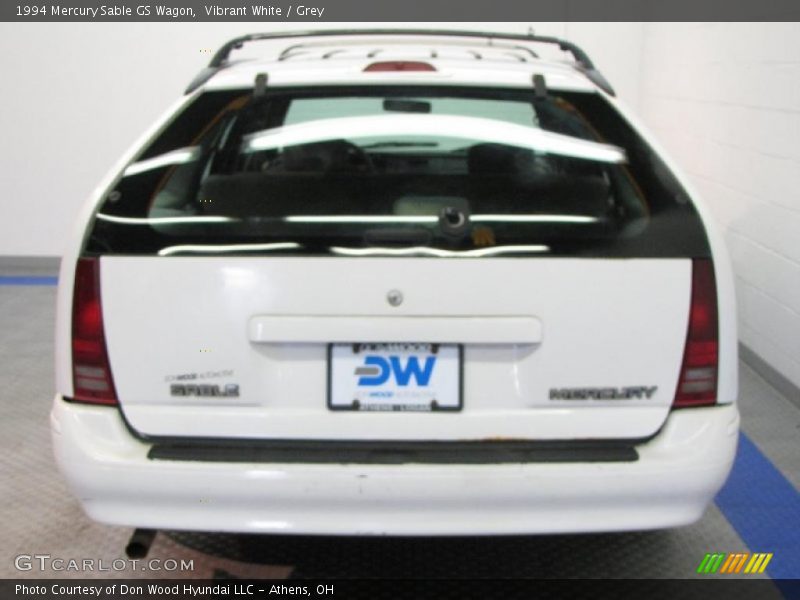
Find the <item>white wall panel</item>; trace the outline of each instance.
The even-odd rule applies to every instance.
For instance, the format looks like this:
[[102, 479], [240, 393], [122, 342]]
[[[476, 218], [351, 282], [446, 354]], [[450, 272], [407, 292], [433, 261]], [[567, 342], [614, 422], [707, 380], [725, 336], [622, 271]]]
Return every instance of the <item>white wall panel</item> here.
[[[722, 226], [733, 258], [739, 295], [741, 339], [796, 384], [800, 384], [800, 212], [800, 26], [795, 23], [650, 23], [456, 23], [428, 25], [523, 32], [532, 27], [537, 33], [567, 37], [583, 46], [628, 104], [638, 111], [703, 193], [713, 213]], [[4, 24], [0, 24], [0, 52], [3, 57], [3, 109], [0, 113], [0, 255], [57, 255], [62, 252], [71, 224], [85, 198], [125, 148], [179, 95], [190, 78], [208, 61], [209, 53], [228, 38], [263, 27], [253, 23], [63, 24]], [[351, 25], [327, 23], [324, 28]]]
[[724, 230], [736, 272], [741, 340], [796, 385], [800, 385], [800, 184], [800, 23], [723, 23], [683, 24], [653, 23], [644, 25], [640, 108], [644, 118], [698, 186]]
[[[73, 221], [84, 200], [125, 149], [180, 95], [192, 77], [208, 62], [211, 52], [232, 37], [268, 28], [261, 23], [1, 23], [0, 30], [3, 87], [0, 132], [0, 255], [61, 255]], [[639, 53], [635, 51], [641, 40], [642, 24], [522, 23], [325, 23], [322, 27], [429, 27], [526, 32], [532, 27], [537, 34], [567, 36], [585, 47], [629, 104], [636, 107], [639, 88]], [[269, 24], [269, 29], [304, 29], [315, 26], [295, 23]], [[266, 44], [252, 46], [263, 52]]]

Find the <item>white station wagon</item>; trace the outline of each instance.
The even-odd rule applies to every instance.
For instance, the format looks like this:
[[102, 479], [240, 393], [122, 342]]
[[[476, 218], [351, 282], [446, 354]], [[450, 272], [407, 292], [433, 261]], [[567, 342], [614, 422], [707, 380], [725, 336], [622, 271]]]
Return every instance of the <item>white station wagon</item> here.
[[[563, 40], [534, 36], [427, 30], [332, 30], [243, 36], [226, 44], [163, 119], [134, 146], [87, 204], [61, 268], [57, 326], [57, 392], [51, 418], [56, 460], [87, 513], [100, 522], [144, 528], [277, 533], [431, 535], [577, 532], [671, 527], [695, 522], [727, 479], [737, 442], [737, 343], [732, 273], [720, 237], [695, 193], [636, 120], [616, 100], [610, 87], [579, 48]], [[283, 40], [292, 45], [269, 59], [242, 58], [238, 48]], [[538, 57], [547, 48], [566, 52], [553, 61]]]

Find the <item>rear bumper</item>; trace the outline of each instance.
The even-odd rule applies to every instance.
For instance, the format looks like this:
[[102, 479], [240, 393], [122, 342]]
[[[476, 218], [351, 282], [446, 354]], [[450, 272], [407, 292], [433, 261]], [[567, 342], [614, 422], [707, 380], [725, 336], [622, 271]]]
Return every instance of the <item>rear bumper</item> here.
[[638, 447], [638, 462], [597, 462], [505, 464], [328, 464], [219, 462], [152, 460], [147, 456], [151, 446], [130, 435], [116, 409], [69, 404], [57, 395], [51, 417], [55, 455], [60, 468], [89, 516], [104, 523], [147, 528], [269, 533], [433, 535], [502, 534], [613, 531], [661, 528], [688, 524], [696, 521], [725, 481], [734, 459], [740, 417], [735, 406], [691, 409], [673, 412], [659, 435]]

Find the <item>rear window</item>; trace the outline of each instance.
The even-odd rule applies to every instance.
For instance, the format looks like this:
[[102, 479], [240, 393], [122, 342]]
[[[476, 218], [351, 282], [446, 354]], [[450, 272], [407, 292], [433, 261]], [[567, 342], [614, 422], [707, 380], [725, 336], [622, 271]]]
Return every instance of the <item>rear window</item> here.
[[255, 98], [251, 90], [206, 93], [191, 104], [126, 168], [95, 216], [85, 249], [87, 253], [180, 255], [235, 254], [470, 257], [558, 255], [599, 256], [707, 256], [708, 248], [703, 229], [691, 203], [667, 168], [606, 100], [596, 94], [553, 92], [539, 99], [531, 91], [398, 87], [277, 89]]

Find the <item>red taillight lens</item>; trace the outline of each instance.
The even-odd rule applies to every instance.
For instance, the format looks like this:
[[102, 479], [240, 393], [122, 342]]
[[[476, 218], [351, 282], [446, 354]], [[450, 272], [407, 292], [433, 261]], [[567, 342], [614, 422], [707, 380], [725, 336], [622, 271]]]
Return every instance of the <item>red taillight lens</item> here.
[[694, 259], [693, 264], [691, 301], [688, 331], [681, 371], [673, 407], [677, 408], [712, 405], [716, 403], [718, 359], [719, 346], [718, 341], [718, 322], [716, 286], [713, 263], [708, 259]]
[[99, 258], [80, 258], [77, 265], [73, 301], [72, 328], [73, 400], [87, 403], [113, 405], [118, 403], [108, 360], [105, 342], [100, 295]]
[[385, 72], [408, 71], [437, 71], [431, 64], [418, 61], [383, 61], [381, 62], [376, 62], [369, 65], [363, 70], [366, 72]]

